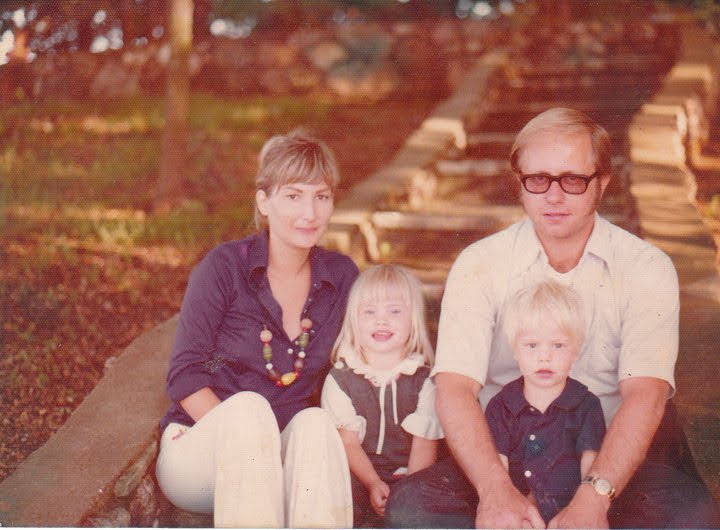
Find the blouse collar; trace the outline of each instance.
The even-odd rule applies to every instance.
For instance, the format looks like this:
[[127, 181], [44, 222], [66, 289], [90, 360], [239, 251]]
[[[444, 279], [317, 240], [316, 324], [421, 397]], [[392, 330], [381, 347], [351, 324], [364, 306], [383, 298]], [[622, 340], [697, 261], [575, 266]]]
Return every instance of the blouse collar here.
[[362, 358], [353, 351], [341, 351], [338, 352], [338, 363], [342, 360], [355, 374], [362, 375], [376, 387], [383, 387], [400, 375], [414, 375], [418, 368], [424, 365], [424, 358], [420, 353], [414, 352], [409, 355], [393, 367], [386, 370], [375, 368], [366, 363]]

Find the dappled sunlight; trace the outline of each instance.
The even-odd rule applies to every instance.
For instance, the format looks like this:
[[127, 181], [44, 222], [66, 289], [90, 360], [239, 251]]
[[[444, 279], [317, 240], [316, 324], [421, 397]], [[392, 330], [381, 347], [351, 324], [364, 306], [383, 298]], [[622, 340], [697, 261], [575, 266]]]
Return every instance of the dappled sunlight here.
[[34, 240], [33, 245], [14, 241], [8, 242], [4, 248], [9, 256], [29, 256], [37, 252], [34, 244], [46, 245], [50, 251], [63, 253], [69, 250], [75, 251], [81, 250], [97, 254], [90, 260], [95, 264], [103, 267], [106, 263], [105, 255], [113, 255], [136, 258], [148, 265], [159, 265], [173, 267], [188, 266], [197, 260], [197, 251], [179, 248], [169, 245], [145, 246], [140, 247], [136, 246], [130, 247], [124, 245], [108, 242], [101, 242], [72, 238], [64, 235], [56, 236], [48, 236], [38, 235]]
[[45, 221], [63, 219], [84, 220], [129, 220], [143, 222], [147, 216], [143, 210], [131, 209], [108, 208], [97, 206], [82, 207], [70, 205], [60, 206], [45, 204], [23, 204], [21, 205], [12, 205], [5, 207], [5, 211], [9, 214], [16, 217], [38, 221], [43, 220]]

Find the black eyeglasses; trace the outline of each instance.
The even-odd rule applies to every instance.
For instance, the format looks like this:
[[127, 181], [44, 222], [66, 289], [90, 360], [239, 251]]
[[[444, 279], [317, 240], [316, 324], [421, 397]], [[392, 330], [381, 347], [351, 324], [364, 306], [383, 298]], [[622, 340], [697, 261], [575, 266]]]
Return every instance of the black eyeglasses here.
[[541, 194], [547, 192], [553, 182], [558, 182], [562, 190], [567, 193], [577, 195], [582, 194], [586, 191], [591, 180], [595, 178], [602, 173], [598, 170], [590, 176], [567, 173], [556, 177], [545, 173], [539, 173], [527, 175], [517, 175], [526, 191], [535, 194]]

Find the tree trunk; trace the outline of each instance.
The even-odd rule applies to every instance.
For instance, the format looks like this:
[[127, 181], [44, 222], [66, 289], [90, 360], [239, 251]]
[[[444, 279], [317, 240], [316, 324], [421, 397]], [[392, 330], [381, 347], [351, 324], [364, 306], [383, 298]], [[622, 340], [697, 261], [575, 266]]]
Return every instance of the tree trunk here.
[[154, 205], [154, 210], [159, 213], [165, 213], [178, 205], [183, 196], [183, 187], [187, 147], [187, 122], [190, 90], [189, 67], [188, 61], [192, 44], [193, 0], [170, 0], [168, 4], [169, 12], [168, 23], [169, 39], [171, 47], [171, 56], [167, 72], [167, 90], [165, 120], [159, 176]]

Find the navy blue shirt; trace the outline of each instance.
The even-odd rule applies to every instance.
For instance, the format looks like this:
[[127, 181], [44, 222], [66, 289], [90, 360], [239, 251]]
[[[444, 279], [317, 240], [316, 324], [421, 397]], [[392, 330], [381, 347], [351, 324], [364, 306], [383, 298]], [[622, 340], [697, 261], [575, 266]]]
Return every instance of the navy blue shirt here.
[[171, 354], [167, 379], [167, 391], [172, 403], [161, 423], [162, 428], [173, 422], [189, 425], [195, 423], [178, 402], [204, 387], [210, 387], [222, 401], [240, 391], [253, 391], [262, 395], [270, 402], [281, 430], [297, 412], [311, 405], [311, 396], [329, 369], [329, 355], [342, 323], [349, 290], [358, 273], [357, 267], [348, 256], [315, 247], [310, 250], [311, 288], [301, 315], [313, 321], [302, 372], [294, 383], [286, 387], [279, 387], [269, 378], [262, 352], [260, 333], [265, 325], [272, 333], [273, 366], [279, 374], [293, 371], [298, 345], [288, 337], [282, 325], [282, 309], [272, 294], [266, 272], [268, 261], [268, 234], [264, 231], [238, 241], [226, 242], [211, 250], [192, 271], [181, 307], [179, 324]]
[[561, 394], [549, 406], [544, 413], [531, 406], [524, 397], [523, 390], [524, 381], [521, 377], [504, 386], [488, 403], [485, 414], [498, 452], [508, 457], [510, 476], [516, 488], [525, 495], [533, 491], [542, 515], [546, 523], [570, 502], [581, 480], [580, 461], [582, 453], [587, 450], [599, 450], [605, 431], [604, 417], [599, 399], [577, 380], [569, 378]]

